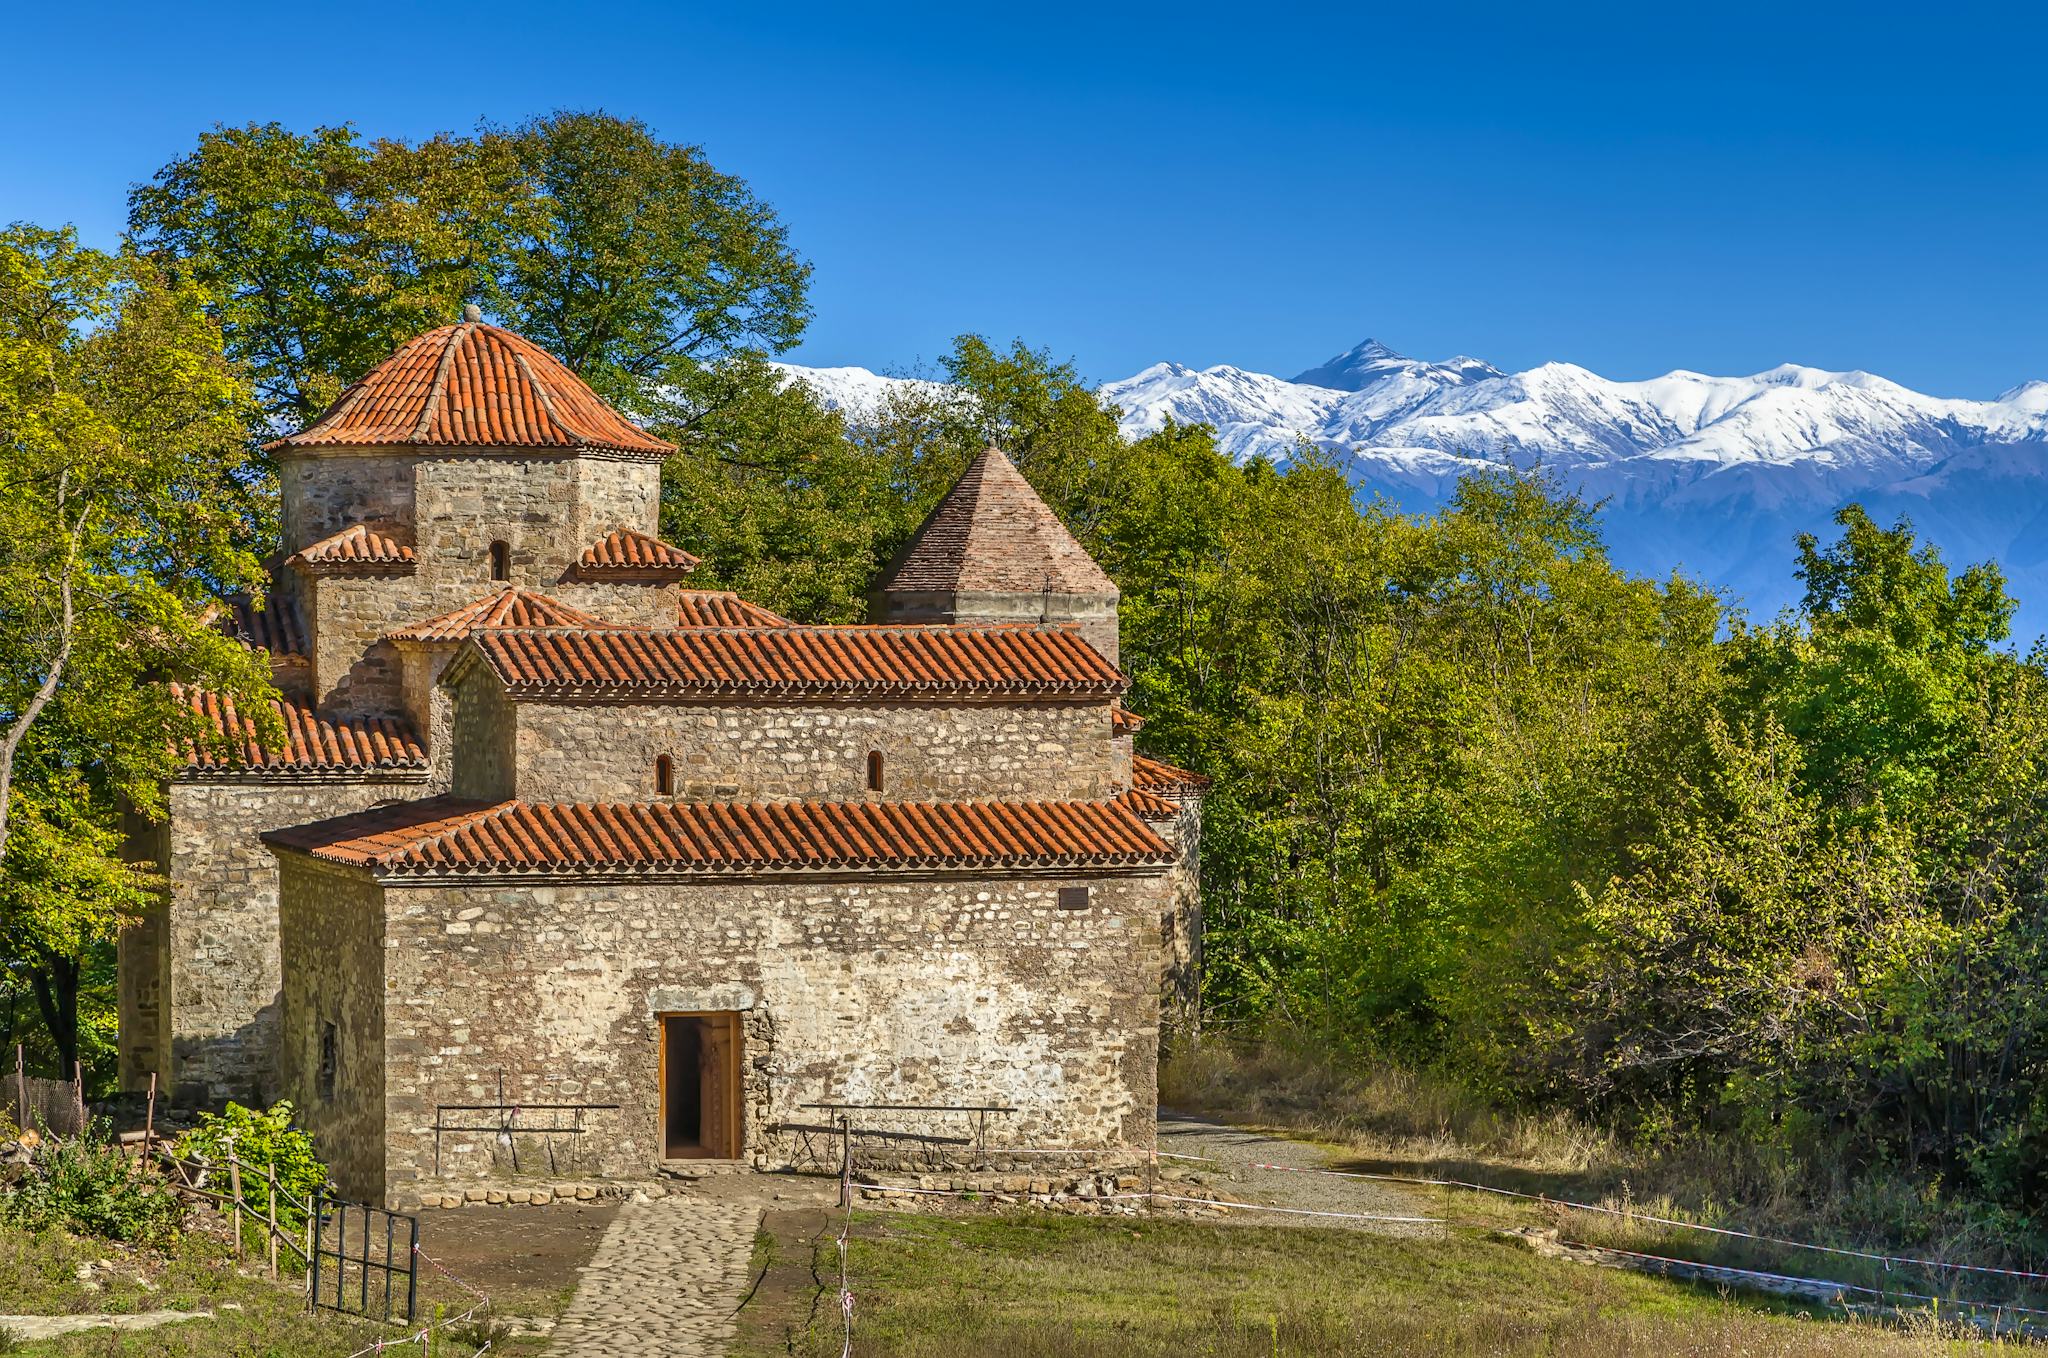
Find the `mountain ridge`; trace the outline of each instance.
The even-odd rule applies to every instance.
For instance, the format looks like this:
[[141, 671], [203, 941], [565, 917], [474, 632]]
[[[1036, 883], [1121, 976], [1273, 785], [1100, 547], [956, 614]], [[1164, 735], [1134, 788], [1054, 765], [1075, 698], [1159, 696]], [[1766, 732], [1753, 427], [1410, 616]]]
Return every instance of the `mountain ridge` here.
[[[1202, 370], [1164, 361], [1099, 389], [1134, 438], [1173, 422], [1210, 424], [1230, 457], [1287, 462], [1304, 440], [1339, 457], [1362, 493], [1382, 495], [1407, 511], [1439, 508], [1466, 472], [1503, 465], [1549, 472], [1565, 485], [1601, 503], [1613, 558], [1630, 569], [1662, 577], [1677, 569], [1729, 592], [1754, 616], [1768, 616], [1795, 600], [1794, 541], [1801, 531], [1827, 536], [1838, 508], [1859, 501], [1881, 518], [1909, 517], [1952, 566], [1989, 559], [2004, 566], [2022, 603], [2021, 636], [2048, 629], [2048, 380], [2025, 381], [1989, 401], [1926, 395], [1872, 373], [1785, 364], [1746, 376], [1719, 377], [1684, 369], [1624, 383], [1560, 361], [1509, 373], [1466, 355], [1438, 362], [1411, 358], [1372, 338], [1289, 379], [1221, 363]], [[782, 367], [855, 418], [904, 381], [861, 370]]]

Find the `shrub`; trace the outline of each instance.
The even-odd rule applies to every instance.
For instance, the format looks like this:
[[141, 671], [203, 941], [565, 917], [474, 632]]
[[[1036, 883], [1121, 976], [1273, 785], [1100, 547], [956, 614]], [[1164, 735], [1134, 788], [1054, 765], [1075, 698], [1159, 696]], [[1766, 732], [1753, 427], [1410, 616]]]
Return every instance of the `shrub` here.
[[[280, 1101], [265, 1112], [230, 1102], [221, 1114], [202, 1114], [198, 1125], [177, 1142], [180, 1156], [224, 1166], [231, 1154], [241, 1163], [244, 1201], [261, 1204], [265, 1190], [263, 1182], [266, 1172], [274, 1167], [281, 1192], [278, 1207], [279, 1224], [291, 1230], [304, 1224], [305, 1212], [292, 1204], [306, 1201], [329, 1182], [328, 1168], [318, 1159], [310, 1134], [292, 1125], [295, 1109], [289, 1101]], [[215, 1188], [225, 1191], [225, 1182]]]
[[104, 1124], [94, 1122], [82, 1136], [44, 1142], [36, 1151], [32, 1171], [8, 1194], [0, 1198], [0, 1220], [33, 1232], [59, 1227], [80, 1234], [160, 1246], [174, 1240], [183, 1217], [183, 1205], [172, 1191], [151, 1176], [137, 1174], [129, 1158], [106, 1138]]

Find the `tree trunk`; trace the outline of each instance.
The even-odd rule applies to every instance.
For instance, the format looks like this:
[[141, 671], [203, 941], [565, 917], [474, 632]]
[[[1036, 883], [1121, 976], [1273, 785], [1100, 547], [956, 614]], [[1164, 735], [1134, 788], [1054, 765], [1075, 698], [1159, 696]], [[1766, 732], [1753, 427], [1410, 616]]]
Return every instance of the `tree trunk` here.
[[38, 950], [39, 962], [30, 972], [33, 994], [56, 1051], [58, 1078], [65, 1078], [78, 1061], [78, 993], [81, 964], [78, 958], [47, 954]]

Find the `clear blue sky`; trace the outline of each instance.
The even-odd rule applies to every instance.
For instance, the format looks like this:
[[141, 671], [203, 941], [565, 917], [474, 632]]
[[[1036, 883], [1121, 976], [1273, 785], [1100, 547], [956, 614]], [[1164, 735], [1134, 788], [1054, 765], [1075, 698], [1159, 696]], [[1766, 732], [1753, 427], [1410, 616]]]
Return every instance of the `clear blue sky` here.
[[1677, 367], [1747, 373], [1784, 361], [1870, 369], [1936, 394], [1983, 396], [2048, 372], [2048, 21], [2038, 6], [1623, 5], [1347, 4], [1318, 11], [1251, 5], [1138, 12], [1119, 6], [546, 5], [506, 0], [492, 5], [30, 5], [10, 16], [0, 102], [0, 220], [72, 221], [98, 243], [119, 232], [124, 192], [216, 122], [355, 123], [368, 134], [415, 136], [570, 106], [637, 115], [754, 183], [816, 266], [816, 321], [799, 359], [900, 369], [937, 355], [959, 330], [1028, 337], [1108, 379], [1162, 358], [1291, 374], [1370, 334], [1425, 358], [1466, 351], [1505, 367], [1563, 358], [1624, 379]]

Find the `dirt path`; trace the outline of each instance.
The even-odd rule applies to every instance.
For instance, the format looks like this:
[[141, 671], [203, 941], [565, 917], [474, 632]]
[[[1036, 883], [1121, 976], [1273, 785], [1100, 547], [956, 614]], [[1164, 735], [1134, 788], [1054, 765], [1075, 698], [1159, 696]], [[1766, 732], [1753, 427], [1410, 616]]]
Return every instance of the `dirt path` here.
[[[1262, 1162], [1309, 1168], [1327, 1167], [1332, 1157], [1313, 1145], [1161, 1109], [1157, 1142], [1164, 1166], [1198, 1173], [1223, 1198], [1305, 1211], [1367, 1214], [1375, 1216], [1435, 1217], [1441, 1215], [1436, 1199], [1425, 1191], [1366, 1180], [1255, 1170], [1250, 1166]], [[1440, 1226], [1411, 1222], [1366, 1221], [1245, 1211], [1238, 1215], [1264, 1223], [1363, 1229], [1387, 1234], [1430, 1235], [1440, 1233]]]

